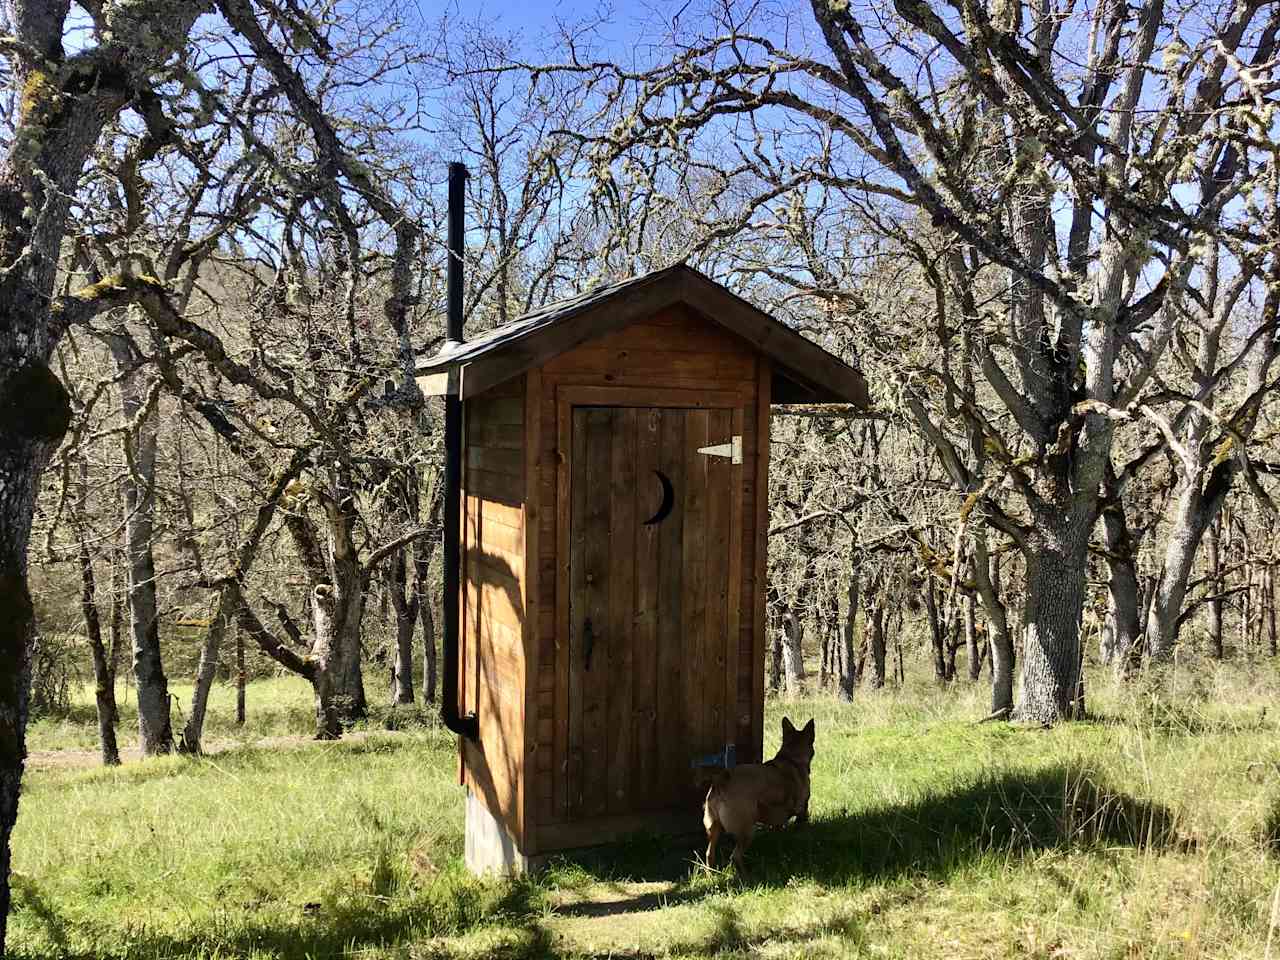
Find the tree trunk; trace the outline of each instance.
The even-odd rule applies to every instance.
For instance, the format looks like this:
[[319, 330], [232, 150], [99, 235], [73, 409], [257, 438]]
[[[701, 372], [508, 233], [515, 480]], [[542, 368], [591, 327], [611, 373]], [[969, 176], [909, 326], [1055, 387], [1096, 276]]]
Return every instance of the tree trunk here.
[[110, 655], [104, 643], [96, 594], [96, 579], [86, 533], [81, 525], [85, 516], [87, 493], [86, 466], [81, 460], [81, 483], [78, 507], [80, 514], [77, 524], [77, 532], [82, 585], [81, 606], [86, 628], [86, 633], [92, 656], [95, 684], [95, 698], [103, 764], [109, 766], [120, 765], [120, 760], [115, 727], [117, 711], [114, 693], [114, 676], [111, 666]]
[[232, 601], [233, 591], [224, 588], [219, 591], [214, 611], [201, 648], [190, 710], [178, 747], [180, 752], [197, 755], [202, 752], [202, 741], [203, 725], [207, 710], [208, 699], [218, 667], [220, 650], [228, 622], [235, 612], [227, 607]]
[[343, 731], [367, 714], [360, 662], [360, 632], [364, 600], [360, 575], [353, 561], [339, 558], [336, 564], [338, 585], [320, 584], [311, 592], [315, 635], [312, 651], [314, 667], [313, 687], [316, 701], [317, 739], [338, 739]]
[[1077, 720], [1085, 720], [1087, 713], [1086, 695], [1085, 656], [1085, 643], [1079, 643], [1079, 656], [1077, 690], [1074, 705], [1073, 718]]
[[245, 648], [243, 632], [240, 628], [237, 621], [229, 625], [235, 636], [236, 686], [236, 724], [242, 727], [246, 720], [246, 685]]
[[966, 595], [962, 601], [963, 631], [964, 643], [966, 651], [969, 679], [974, 682], [980, 679], [982, 667], [982, 658], [977, 638], [975, 601], [972, 595]]
[[1216, 510], [1215, 504], [1203, 497], [1198, 478], [1184, 482], [1177, 498], [1163, 560], [1146, 624], [1147, 645], [1152, 661], [1167, 660], [1173, 654], [1180, 628], [1187, 587], [1200, 541]]
[[407, 547], [397, 551], [391, 560], [386, 593], [390, 596], [395, 615], [396, 633], [396, 643], [392, 659], [390, 701], [392, 705], [413, 705], [415, 701], [413, 686], [413, 641], [418, 615], [418, 607], [421, 597], [416, 588], [412, 597], [405, 596], [408, 583]]
[[1268, 654], [1273, 657], [1277, 655], [1277, 625], [1276, 621], [1274, 567], [1269, 564], [1264, 570], [1264, 586], [1262, 599], [1265, 629], [1267, 634]]
[[[903, 630], [903, 614], [899, 609], [897, 628], [894, 632], [894, 643], [896, 654], [896, 683], [900, 688], [905, 685], [905, 672], [904, 653], [902, 640]], [[886, 634], [890, 623], [890, 618], [886, 617], [885, 622]]]
[[[71, 410], [67, 393], [45, 362], [48, 356], [43, 328], [45, 298], [52, 290], [52, 272], [47, 283], [28, 290], [28, 271], [8, 268], [23, 245], [3, 220], [7, 203], [14, 202], [14, 215], [24, 206], [10, 183], [0, 182], [0, 267], [0, 299], [4, 312], [0, 330], [0, 491], [0, 950], [4, 942], [10, 903], [11, 834], [16, 821], [25, 754], [31, 673], [31, 652], [36, 626], [28, 579], [28, 544], [41, 475], [69, 425]], [[57, 263], [57, 234], [45, 254], [51, 263]]]
[[[28, 581], [28, 545], [41, 476], [72, 418], [68, 393], [47, 364], [55, 339], [48, 334], [48, 309], [71, 192], [97, 131], [90, 138], [64, 137], [59, 130], [45, 131], [44, 124], [64, 95], [57, 84], [32, 82], [32, 74], [44, 68], [21, 65], [25, 58], [14, 58], [10, 65], [16, 75], [8, 82], [24, 92], [15, 119], [19, 125], [7, 138], [7, 154], [0, 169], [0, 476], [0, 671], [0, 952], [4, 945], [10, 902], [10, 841], [17, 814], [26, 747], [25, 736], [29, 710], [31, 651], [36, 625]], [[52, 151], [72, 153], [75, 175], [50, 163]], [[41, 236], [32, 237], [34, 218], [22, 212], [28, 208], [40, 211]], [[39, 157], [20, 156], [20, 145], [38, 147]], [[49, 52], [61, 50], [60, 24], [58, 41], [49, 38]], [[30, 24], [22, 24], [22, 32], [30, 33]]]
[[963, 642], [962, 638], [960, 617], [953, 612], [947, 627], [948, 634], [945, 661], [946, 679], [952, 682], [956, 677], [957, 673], [956, 662], [956, 655]]
[[1249, 542], [1242, 526], [1240, 536], [1242, 559], [1243, 588], [1240, 594], [1241, 602], [1241, 611], [1238, 630], [1239, 644], [1242, 651], [1248, 651], [1250, 644], [1250, 631], [1252, 620], [1253, 569], [1250, 559]]
[[974, 541], [974, 575], [988, 624], [992, 688], [991, 715], [1007, 716], [1013, 711], [1013, 677], [1016, 660], [1012, 635], [1009, 629], [1007, 608], [1002, 597], [1000, 556], [989, 554], [985, 533], [978, 532]]
[[781, 690], [783, 671], [783, 646], [781, 632], [781, 624], [775, 619], [774, 629], [770, 631], [769, 672], [769, 684], [770, 692], [776, 694]]
[[855, 646], [854, 640], [857, 612], [859, 607], [860, 591], [860, 579], [855, 571], [851, 574], [847, 592], [847, 614], [842, 630], [838, 633], [837, 646], [836, 683], [838, 699], [844, 702], [851, 702], [857, 680], [854, 650]]
[[423, 688], [424, 704], [430, 706], [436, 703], [437, 672], [437, 647], [435, 631], [435, 619], [433, 614], [435, 591], [430, 590], [425, 592], [419, 607], [419, 614], [422, 628], [424, 657], [423, 662]]
[[948, 680], [945, 649], [946, 641], [945, 633], [938, 608], [933, 577], [926, 572], [926, 589], [924, 595], [934, 661], [935, 679], [944, 683]]
[[1209, 635], [1212, 658], [1221, 661], [1224, 655], [1223, 642], [1223, 601], [1221, 596], [1223, 585], [1221, 573], [1220, 540], [1222, 525], [1221, 511], [1209, 527], [1206, 534], [1206, 543], [1208, 567], [1208, 590], [1211, 597], [1208, 605], [1209, 613]]
[[789, 606], [782, 615], [782, 661], [786, 692], [792, 696], [798, 696], [802, 691], [803, 682], [806, 676], [801, 645], [802, 628], [798, 617]]
[[153, 555], [157, 434], [155, 398], [144, 395], [136, 359], [113, 349], [119, 367], [124, 374], [120, 383], [123, 417], [136, 429], [125, 437], [127, 461], [130, 465], [122, 480], [124, 500], [126, 550], [129, 562], [128, 599], [141, 749], [145, 756], [170, 753], [174, 747], [170, 718], [170, 699], [161, 656], [155, 566]]
[[167, 5], [163, 16], [152, 16], [150, 4], [113, 5], [106, 15], [126, 33], [130, 18], [142, 18], [153, 27], [144, 42], [124, 35], [99, 48], [93, 72], [114, 81], [68, 87], [58, 80], [64, 64], [63, 35], [69, 4], [10, 6], [24, 14], [6, 25], [25, 54], [11, 58], [10, 88], [23, 92], [8, 120], [11, 126], [0, 168], [0, 479], [0, 706], [0, 952], [4, 945], [10, 901], [10, 836], [17, 814], [29, 706], [30, 648], [36, 627], [27, 576], [27, 554], [40, 477], [71, 423], [69, 395], [47, 364], [63, 331], [51, 323], [50, 310], [70, 210], [85, 164], [99, 141], [103, 126], [115, 118], [153, 70], [181, 45], [201, 5]]
[[1017, 719], [1049, 725], [1072, 717], [1078, 696], [1080, 665], [1080, 628], [1089, 535], [1092, 524], [1068, 517], [1054, 530], [1043, 520], [1024, 551], [1026, 600], [1023, 629], [1022, 683], [1014, 715]]
[[1135, 562], [1136, 546], [1127, 523], [1122, 500], [1116, 498], [1104, 508], [1102, 514], [1104, 542], [1110, 576], [1108, 583], [1108, 611], [1100, 651], [1103, 662], [1113, 664], [1119, 676], [1130, 676], [1141, 659], [1138, 579]]
[[413, 687], [413, 641], [417, 616], [404, 616], [397, 610], [397, 636], [392, 675], [392, 693], [391, 700], [393, 705], [412, 705], [416, 702]]
[[884, 608], [878, 598], [874, 598], [864, 609], [864, 631], [866, 645], [870, 654], [871, 664], [870, 685], [875, 689], [883, 688], [886, 681], [886, 656], [885, 615]]

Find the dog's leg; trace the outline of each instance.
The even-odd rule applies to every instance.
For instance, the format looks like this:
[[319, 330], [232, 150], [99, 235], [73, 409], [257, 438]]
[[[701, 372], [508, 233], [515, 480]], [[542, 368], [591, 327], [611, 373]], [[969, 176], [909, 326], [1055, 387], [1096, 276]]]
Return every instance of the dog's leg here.
[[753, 839], [755, 827], [754, 823], [735, 835], [736, 841], [732, 859], [739, 873], [745, 873], [744, 856]]
[[723, 830], [722, 826], [718, 820], [713, 820], [708, 828], [708, 845], [706, 851], [706, 864], [708, 869], [713, 868], [715, 863], [716, 847]]

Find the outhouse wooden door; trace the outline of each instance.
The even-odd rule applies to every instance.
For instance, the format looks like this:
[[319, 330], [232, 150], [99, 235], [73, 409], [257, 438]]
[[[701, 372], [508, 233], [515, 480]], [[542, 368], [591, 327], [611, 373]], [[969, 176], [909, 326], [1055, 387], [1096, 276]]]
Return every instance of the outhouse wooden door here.
[[562, 782], [563, 813], [571, 820], [689, 807], [698, 803], [696, 763], [722, 751], [735, 739], [743, 481], [741, 460], [742, 406], [703, 408], [612, 406], [573, 406], [571, 412], [569, 559], [568, 743]]

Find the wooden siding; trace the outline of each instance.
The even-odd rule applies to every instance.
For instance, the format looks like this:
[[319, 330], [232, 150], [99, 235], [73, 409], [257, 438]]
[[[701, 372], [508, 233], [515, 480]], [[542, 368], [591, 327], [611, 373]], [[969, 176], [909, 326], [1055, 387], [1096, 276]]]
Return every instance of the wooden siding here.
[[463, 780], [517, 840], [523, 843], [526, 780], [524, 758], [526, 707], [526, 548], [525, 377], [518, 378], [466, 403], [463, 482], [463, 594], [461, 611], [462, 679], [465, 708], [478, 714], [480, 743], [463, 742]]
[[[737, 635], [738, 645], [715, 651], [696, 644], [686, 652], [694, 666], [672, 662], [686, 638], [661, 638], [648, 632], [662, 627], [640, 618], [634, 626], [632, 661], [611, 665], [611, 674], [630, 673], [630, 699], [610, 700], [608, 724], [629, 724], [627, 749], [634, 758], [629, 776], [638, 783], [685, 775], [688, 759], [677, 763], [681, 730], [656, 699], [657, 677], [677, 670], [707, 712], [706, 722], [721, 724], [741, 763], [759, 759], [763, 735], [763, 582], [766, 504], [758, 493], [767, 490], [768, 389], [770, 370], [751, 345], [679, 305], [555, 357], [523, 383], [524, 432], [535, 449], [525, 450], [527, 504], [523, 558], [529, 572], [523, 581], [533, 613], [524, 625], [526, 711], [523, 731], [528, 778], [525, 796], [526, 854], [567, 845], [570, 837], [589, 843], [590, 829], [576, 830], [569, 817], [570, 704], [583, 702], [570, 696], [569, 639], [560, 635], [569, 617], [570, 550], [557, 554], [560, 530], [567, 527], [572, 509], [566, 463], [572, 456], [572, 432], [562, 420], [560, 398], [571, 389], [590, 388], [591, 403], [620, 407], [674, 406], [675, 391], [732, 395], [731, 409], [708, 410], [699, 422], [703, 432], [742, 434], [744, 461], [730, 500], [689, 506], [712, 514], [740, 573], [729, 582], [701, 584], [716, 591], [711, 628]], [[706, 444], [696, 436], [678, 436], [657, 427], [662, 418], [635, 411], [634, 467], [614, 458], [598, 464], [605, 477], [619, 481], [652, 473], [657, 463], [674, 464], [676, 451]], [[642, 557], [691, 548], [659, 525], [637, 534], [634, 575], [617, 589], [633, 590], [639, 604], [655, 601], [661, 588]], [[617, 761], [605, 765], [606, 788], [617, 789], [628, 776]], [[485, 471], [504, 462], [500, 457], [477, 455], [476, 469]], [[635, 514], [654, 507], [638, 493]], [[728, 470], [728, 461], [708, 462], [709, 471]], [[639, 653], [647, 648], [659, 651], [652, 658]]]

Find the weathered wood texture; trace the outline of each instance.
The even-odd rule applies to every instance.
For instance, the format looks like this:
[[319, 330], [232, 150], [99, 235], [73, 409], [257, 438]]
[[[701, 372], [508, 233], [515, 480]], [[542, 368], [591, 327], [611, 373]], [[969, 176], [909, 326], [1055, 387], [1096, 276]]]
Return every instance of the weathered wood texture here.
[[[463, 525], [462, 702], [480, 718], [480, 743], [462, 746], [463, 778], [529, 855], [604, 840], [621, 830], [697, 824], [698, 776], [690, 761], [734, 745], [738, 763], [760, 759], [763, 734], [763, 591], [770, 366], [751, 344], [678, 305], [568, 350], [526, 374], [466, 400]], [[699, 453], [697, 448], [728, 443], [734, 434], [742, 436], [743, 463]], [[665, 500], [657, 470], [669, 479], [674, 496], [668, 517], [645, 525]]]
[[[464, 399], [479, 396], [519, 375], [572, 358], [580, 370], [594, 375], [617, 360], [603, 338], [651, 324], [652, 317], [688, 309], [713, 320], [703, 322], [732, 340], [751, 346], [750, 357], [772, 359], [776, 376], [774, 390], [778, 402], [840, 402], [866, 408], [868, 401], [867, 385], [861, 374], [815, 344], [697, 271], [680, 264], [549, 305], [418, 367], [419, 385], [429, 396], [456, 389]], [[646, 367], [659, 379], [673, 375], [701, 379], [706, 369], [703, 359], [712, 353], [731, 365], [735, 357], [714, 348], [695, 358], [682, 346], [661, 341], [645, 345], [645, 356], [635, 356], [620, 375], [644, 378]], [[723, 379], [736, 375], [733, 368], [717, 371]]]
[[[539, 370], [536, 419], [540, 448], [530, 460], [529, 503], [538, 516], [531, 624], [526, 632], [531, 694], [525, 732], [530, 760], [527, 818], [539, 837], [525, 852], [553, 849], [587, 833], [567, 827], [585, 820], [602, 823], [696, 804], [696, 775], [690, 759], [734, 744], [739, 762], [760, 757], [762, 735], [763, 594], [756, 591], [763, 574], [764, 528], [756, 495], [768, 473], [760, 454], [767, 449], [769, 370], [750, 345], [680, 306], [556, 356]], [[743, 435], [743, 464], [698, 453], [696, 448], [728, 442], [733, 434]], [[676, 500], [670, 516], [660, 524], [644, 525], [663, 500], [655, 469], [670, 477]], [[590, 619], [593, 639], [588, 670], [585, 626]]]
[[476, 712], [480, 726], [479, 744], [463, 742], [463, 781], [520, 842], [524, 836], [526, 676], [525, 630], [529, 606], [526, 595], [525, 426], [525, 385], [523, 376], [466, 403], [463, 482], [463, 548], [460, 679], [465, 709]]

